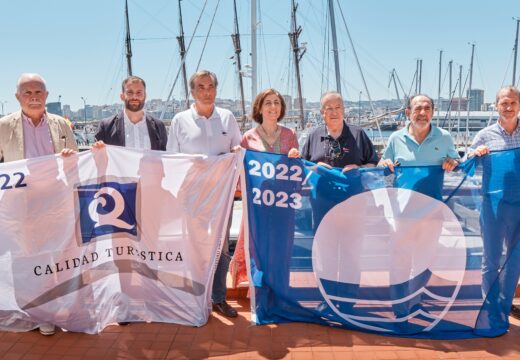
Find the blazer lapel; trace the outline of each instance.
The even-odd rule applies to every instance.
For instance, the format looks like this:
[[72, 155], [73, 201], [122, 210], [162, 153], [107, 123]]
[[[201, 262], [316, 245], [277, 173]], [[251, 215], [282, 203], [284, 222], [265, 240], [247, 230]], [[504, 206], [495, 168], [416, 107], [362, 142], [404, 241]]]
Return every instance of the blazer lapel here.
[[112, 132], [111, 137], [115, 139], [116, 139], [120, 146], [126, 146], [125, 135], [124, 119], [124, 115], [123, 113], [119, 113], [114, 120], [115, 122]]
[[56, 119], [52, 116], [53, 115], [47, 113], [47, 117], [48, 123], [51, 139], [55, 153], [61, 151], [59, 144], [60, 144], [60, 129], [59, 122], [54, 120]]
[[155, 123], [151, 117], [147, 116], [146, 115], [146, 120], [148, 132], [150, 140], [151, 148], [153, 150], [160, 150], [160, 141], [157, 129], [156, 128]]
[[17, 151], [21, 152], [21, 158], [24, 158], [25, 154], [24, 150], [23, 127], [22, 121], [23, 121], [22, 115], [21, 111], [18, 111], [11, 121], [11, 130], [12, 132], [11, 137], [14, 142], [15, 142]]

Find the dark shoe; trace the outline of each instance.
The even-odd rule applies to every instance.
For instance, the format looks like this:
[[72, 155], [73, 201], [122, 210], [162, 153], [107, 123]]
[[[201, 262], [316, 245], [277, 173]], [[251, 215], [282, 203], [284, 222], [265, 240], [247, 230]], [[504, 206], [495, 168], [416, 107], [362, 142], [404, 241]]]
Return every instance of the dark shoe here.
[[126, 326], [130, 324], [130, 322], [118, 322], [118, 325], [122, 326]]
[[520, 321], [520, 307], [516, 305], [512, 305], [510, 315], [511, 316], [516, 319], [519, 319]]
[[223, 301], [223, 302], [215, 304], [213, 304], [213, 310], [227, 317], [232, 318], [237, 317], [237, 311], [232, 307], [225, 301]]

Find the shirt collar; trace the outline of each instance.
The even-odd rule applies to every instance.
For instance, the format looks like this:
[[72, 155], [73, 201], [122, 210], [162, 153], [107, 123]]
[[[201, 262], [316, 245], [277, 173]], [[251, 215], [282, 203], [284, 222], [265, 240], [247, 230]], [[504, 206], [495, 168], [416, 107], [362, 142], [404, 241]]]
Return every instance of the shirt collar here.
[[142, 126], [146, 123], [145, 118], [146, 120], [146, 114], [147, 113], [143, 112], [143, 117], [136, 123], [135, 124], [131, 121], [130, 120], [126, 112], [126, 110], [123, 110], [124, 118], [124, 122], [128, 125], [138, 126]]
[[214, 117], [216, 111], [216, 107], [214, 104], [212, 114], [207, 118], [199, 114], [198, 113], [195, 106], [195, 103], [192, 103], [190, 107], [190, 109], [192, 113], [193, 118], [197, 120], [198, 119], [210, 119]]
[[22, 112], [22, 117], [24, 121], [26, 121], [27, 124], [32, 127], [35, 128], [41, 127], [46, 125], [48, 121], [47, 120], [47, 116], [45, 111], [44, 114], [43, 113], [41, 120], [37, 126], [35, 126], [32, 120], [26, 115]]
[[[426, 142], [424, 141], [430, 141], [428, 140], [437, 136], [437, 134], [436, 127], [432, 124], [430, 122], [430, 130], [422, 143]], [[417, 141], [409, 132], [409, 127], [411, 124], [409, 120], [403, 129], [404, 132], [404, 136], [409, 138], [415, 142], [417, 143]]]
[[[342, 131], [336, 140], [339, 141], [343, 138], [346, 137], [349, 131], [348, 126], [344, 120], [343, 122], [343, 126]], [[321, 139], [322, 141], [326, 139], [334, 139], [329, 133], [327, 128], [325, 124], [324, 126], [324, 133], [321, 137]]]
[[510, 135], [510, 136], [515, 135], [517, 135], [519, 133], [520, 129], [519, 123], [517, 118], [517, 125], [515, 129], [511, 135], [505, 130], [500, 123], [500, 122], [498, 119], [496, 123], [499, 128], [500, 131], [504, 134]]

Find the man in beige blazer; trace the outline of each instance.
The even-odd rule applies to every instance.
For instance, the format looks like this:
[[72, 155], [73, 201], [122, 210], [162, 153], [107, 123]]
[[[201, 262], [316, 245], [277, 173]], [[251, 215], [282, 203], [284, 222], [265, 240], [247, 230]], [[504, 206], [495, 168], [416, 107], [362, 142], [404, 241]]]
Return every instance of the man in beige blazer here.
[[[6, 162], [59, 153], [65, 157], [75, 153], [78, 149], [71, 129], [64, 118], [56, 115], [47, 113], [45, 106], [48, 93], [44, 80], [40, 75], [27, 73], [21, 75], [17, 83], [15, 95], [21, 106], [21, 110], [0, 119], [0, 161]], [[41, 335], [53, 335], [55, 331], [55, 325], [42, 322], [39, 326]]]
[[[40, 75], [27, 73], [21, 75], [18, 80], [15, 95], [21, 106], [21, 110], [0, 119], [0, 161], [5, 162], [58, 153], [67, 156], [78, 150], [74, 136], [70, 127], [65, 119], [57, 115], [47, 113], [45, 109], [46, 100], [48, 95], [44, 79]], [[30, 129], [30, 132], [24, 133], [24, 129]]]

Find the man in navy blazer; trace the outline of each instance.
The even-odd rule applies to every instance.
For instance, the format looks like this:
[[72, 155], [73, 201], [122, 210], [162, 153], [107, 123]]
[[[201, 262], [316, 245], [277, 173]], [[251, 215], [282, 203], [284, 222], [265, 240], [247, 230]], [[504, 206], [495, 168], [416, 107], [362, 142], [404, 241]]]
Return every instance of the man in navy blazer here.
[[122, 82], [122, 93], [119, 95], [125, 106], [124, 110], [118, 114], [101, 121], [98, 131], [95, 136], [97, 141], [95, 147], [105, 144], [129, 147], [141, 149], [162, 150], [166, 150], [167, 136], [165, 126], [163, 122], [145, 113], [144, 108], [146, 97], [146, 85], [144, 80], [136, 76], [130, 76]]

